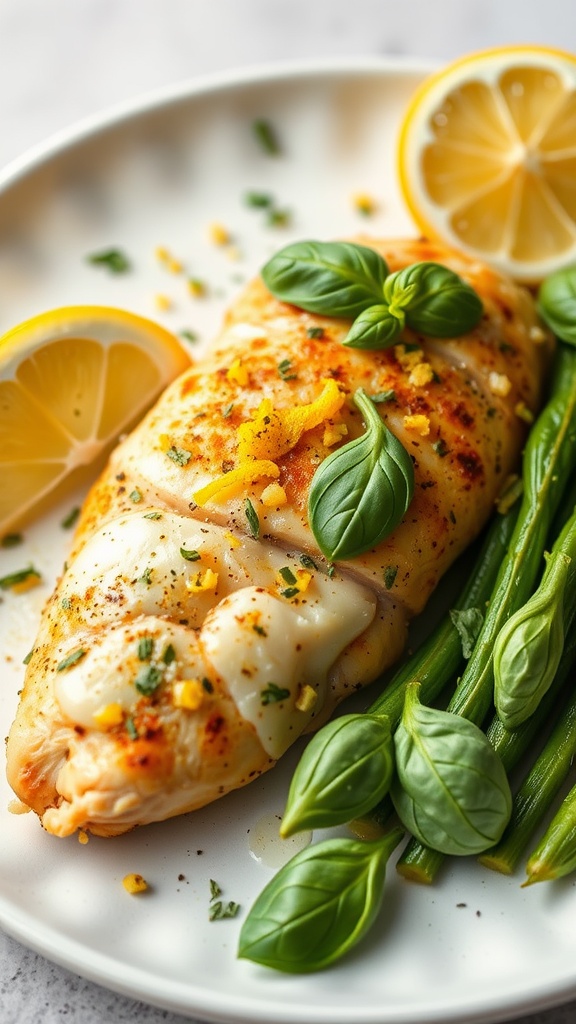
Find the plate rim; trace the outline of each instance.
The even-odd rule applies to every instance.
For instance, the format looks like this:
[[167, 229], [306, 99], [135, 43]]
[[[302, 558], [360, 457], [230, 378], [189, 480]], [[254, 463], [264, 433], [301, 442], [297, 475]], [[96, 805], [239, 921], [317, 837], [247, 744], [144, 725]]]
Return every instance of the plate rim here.
[[[337, 56], [251, 64], [183, 79], [143, 92], [80, 118], [49, 135], [0, 168], [0, 204], [11, 189], [28, 176], [40, 171], [43, 165], [92, 139], [129, 121], [156, 113], [165, 107], [227, 92], [234, 88], [312, 80], [317, 81], [334, 77], [410, 76], [429, 73], [438, 67], [438, 61], [420, 57], [394, 56]], [[111, 956], [85, 948], [79, 941], [58, 934], [54, 927], [38, 921], [27, 911], [18, 911], [0, 894], [0, 928], [26, 948], [104, 988], [133, 999], [140, 999], [159, 1009], [220, 1024], [297, 1024], [355, 1024], [356, 1019], [347, 1008], [277, 1004], [270, 996], [260, 999], [245, 995], [233, 998], [225, 993], [218, 993], [219, 1006], [215, 1007], [213, 993], [195, 990], [195, 1007], [185, 1001], [191, 987], [181, 982], [155, 978], [151, 981], [143, 968], [117, 963]], [[540, 983], [537, 993], [527, 994], [519, 999], [518, 993], [493, 998], [487, 994], [475, 1009], [436, 1008], [425, 1019], [427, 1024], [490, 1024], [561, 1005], [576, 997], [576, 973], [571, 981]], [[382, 1007], [362, 1007], [361, 1024], [422, 1024], [421, 1009], [407, 1007], [395, 1013], [394, 1018], [382, 1016]], [[58, 948], [51, 946], [57, 936]]]

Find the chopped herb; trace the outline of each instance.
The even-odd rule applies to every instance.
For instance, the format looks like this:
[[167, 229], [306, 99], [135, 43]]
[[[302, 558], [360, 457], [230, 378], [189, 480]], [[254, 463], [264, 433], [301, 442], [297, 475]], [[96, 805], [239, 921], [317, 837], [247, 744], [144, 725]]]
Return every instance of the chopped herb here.
[[445, 441], [441, 437], [432, 445], [433, 450], [442, 458], [448, 455], [449, 449]]
[[113, 274], [120, 274], [128, 272], [131, 268], [131, 264], [125, 254], [118, 249], [113, 248], [92, 254], [87, 257], [87, 262], [93, 265], [97, 265], [105, 267]]
[[222, 411], [222, 415], [224, 418], [228, 418], [232, 412], [234, 407], [234, 402], [231, 402], [225, 406]]
[[23, 538], [22, 534], [16, 533], [11, 533], [4, 536], [1, 541], [1, 546], [6, 549], [18, 546], [23, 542]]
[[287, 567], [282, 567], [278, 572], [286, 583], [293, 586], [298, 582], [296, 577], [290, 568], [286, 566]]
[[324, 335], [324, 328], [318, 326], [314, 327], [307, 328], [307, 336], [311, 339], [321, 339]]
[[256, 623], [255, 622], [252, 626], [253, 630], [259, 635], [266, 637], [268, 635], [267, 632], [264, 627]]
[[72, 607], [72, 603], [70, 599], [71, 598], [65, 597], [61, 600], [61, 606], [64, 610], [68, 610]]
[[270, 227], [284, 227], [290, 223], [291, 215], [289, 211], [277, 208], [273, 208], [268, 211], [266, 222]]
[[210, 899], [211, 901], [218, 898], [222, 894], [222, 890], [216, 881], [212, 879], [209, 880], [210, 888]]
[[85, 656], [86, 652], [83, 648], [78, 648], [64, 659], [56, 665], [56, 670], [59, 672], [66, 670], [80, 661]]
[[466, 659], [470, 658], [484, 621], [484, 617], [480, 609], [472, 607], [464, 610], [451, 609], [449, 614], [452, 622], [456, 628], [461, 639], [463, 657]]
[[126, 729], [130, 739], [135, 741], [138, 737], [138, 732], [135, 725], [133, 718], [131, 716], [126, 718], [125, 723]]
[[317, 571], [318, 571], [318, 567], [312, 558], [308, 554], [303, 553], [300, 557], [300, 561], [303, 567]]
[[183, 547], [180, 547], [180, 553], [182, 557], [186, 560], [191, 561], [198, 561], [201, 557], [200, 553], [197, 550], [193, 549], [188, 550]]
[[41, 573], [31, 566], [28, 568], [14, 572], [0, 578], [0, 589], [10, 589], [35, 577], [39, 580], [41, 579]]
[[260, 693], [262, 707], [270, 704], [282, 701], [290, 697], [290, 690], [285, 688], [278, 687], [274, 682], [269, 682], [265, 688]]
[[206, 692], [210, 694], [214, 692], [214, 688], [212, 683], [207, 677], [203, 677], [201, 681], [203, 687]]
[[191, 452], [172, 445], [166, 452], [167, 456], [178, 465], [183, 466], [187, 465], [192, 456]]
[[150, 664], [142, 667], [137, 676], [134, 682], [136, 689], [145, 696], [149, 696], [154, 693], [162, 681], [163, 674], [161, 669], [156, 666]]
[[168, 666], [174, 662], [176, 658], [176, 652], [174, 647], [170, 642], [166, 647], [162, 655], [162, 660], [165, 665]]
[[153, 511], [148, 513], [144, 515], [144, 518], [151, 520], [157, 520], [162, 518], [162, 517], [161, 513]]
[[456, 524], [456, 518], [455, 514], [453, 510], [450, 510], [449, 515], [449, 517], [452, 523], [455, 524]]
[[335, 572], [335, 567], [333, 563], [328, 563], [327, 568], [327, 575], [331, 578], [334, 576]]
[[136, 487], [129, 496], [130, 500], [135, 503], [138, 503], [142, 501], [142, 495], [141, 491]]
[[34, 648], [32, 648], [27, 654], [24, 658], [22, 663], [25, 665], [28, 665], [34, 653]]
[[256, 540], [259, 536], [260, 530], [260, 524], [258, 515], [250, 499], [246, 499], [245, 506], [245, 513], [252, 537]]
[[390, 389], [371, 395], [370, 396], [372, 402], [376, 404], [381, 404], [386, 403], [391, 401], [395, 401], [396, 397], [395, 390], [393, 389]]
[[180, 331], [180, 336], [187, 341], [192, 344], [196, 343], [198, 340], [198, 335], [190, 329], [184, 329]]
[[280, 148], [274, 128], [268, 120], [259, 119], [253, 122], [253, 130], [258, 141], [262, 149], [269, 155], [279, 155]]
[[389, 565], [385, 568], [384, 573], [384, 583], [387, 590], [391, 589], [395, 582], [398, 570], [398, 566]]
[[292, 365], [290, 360], [286, 358], [279, 363], [277, 368], [280, 376], [282, 380], [290, 380], [297, 379], [297, 373], [290, 373], [291, 367]]
[[236, 917], [240, 909], [240, 905], [231, 900], [224, 906], [221, 901], [217, 901], [210, 906], [209, 913], [209, 920], [212, 921]]
[[152, 581], [152, 569], [149, 567], [144, 570], [142, 576], [138, 580], [138, 582], [142, 582], [147, 585], [151, 585]]
[[245, 204], [250, 207], [264, 209], [271, 207], [273, 203], [273, 198], [269, 193], [255, 192], [251, 191], [244, 194], [244, 200]]
[[154, 647], [154, 639], [149, 636], [144, 636], [139, 639], [137, 648], [138, 658], [142, 661], [146, 661], [150, 659], [152, 655]]
[[78, 519], [80, 514], [80, 508], [75, 506], [61, 522], [61, 527], [64, 529], [69, 529], [73, 527]]
[[287, 599], [290, 599], [296, 596], [300, 593], [298, 587], [291, 586], [287, 588], [280, 591], [281, 596]]

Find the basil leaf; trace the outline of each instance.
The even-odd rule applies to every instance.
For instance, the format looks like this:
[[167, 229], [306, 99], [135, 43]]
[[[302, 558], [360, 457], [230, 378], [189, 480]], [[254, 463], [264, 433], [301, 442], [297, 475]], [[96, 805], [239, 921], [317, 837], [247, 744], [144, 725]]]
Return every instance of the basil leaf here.
[[541, 284], [538, 294], [538, 309], [542, 318], [558, 338], [572, 345], [576, 345], [576, 263], [552, 274]]
[[262, 270], [262, 277], [267, 287], [275, 297], [310, 312], [321, 313], [331, 316], [355, 318], [369, 306], [382, 301], [383, 284], [389, 270], [382, 257], [372, 249], [352, 243], [304, 241], [288, 245], [272, 257]]
[[310, 525], [320, 549], [329, 561], [353, 558], [372, 548], [392, 532], [401, 521], [412, 500], [414, 485], [413, 465], [410, 457], [398, 439], [388, 430], [369, 397], [359, 388], [353, 399], [366, 420], [366, 432], [333, 453], [321, 463], [313, 477], [309, 493], [308, 512]]
[[390, 308], [385, 304], [371, 306], [360, 314], [354, 322], [343, 343], [346, 347], [368, 350], [386, 349], [395, 343], [402, 331], [403, 323], [390, 312]]
[[277, 873], [259, 895], [244, 922], [240, 934], [238, 956], [287, 973], [309, 973], [327, 967], [349, 951], [365, 934], [377, 916], [382, 900], [387, 860], [402, 836], [402, 830], [397, 829], [380, 840], [368, 842], [346, 839], [330, 839], [307, 848], [296, 855]]
[[[498, 635], [494, 649], [494, 698], [498, 716], [507, 730], [516, 729], [533, 714], [554, 679], [564, 649], [565, 629], [563, 610], [565, 592], [574, 580], [574, 571], [570, 569], [572, 559], [560, 550], [546, 556], [547, 564], [540, 585], [532, 596], [505, 624]], [[576, 516], [572, 532], [576, 534]]]
[[388, 719], [368, 714], [349, 714], [330, 722], [314, 735], [306, 748], [293, 776], [280, 830], [282, 836], [286, 837], [304, 829], [326, 828], [346, 823], [365, 814], [380, 801], [389, 789], [393, 772], [393, 743]]
[[478, 325], [483, 313], [483, 304], [474, 289], [449, 268], [433, 262], [421, 262], [409, 266], [389, 276], [384, 284], [384, 298], [391, 308], [404, 310], [407, 326], [416, 332], [435, 337], [456, 337], [470, 331]]
[[510, 817], [512, 806], [512, 797], [503, 765], [486, 736], [475, 724], [456, 714], [427, 707], [421, 704], [418, 697], [420, 682], [410, 682], [407, 687], [403, 717], [394, 737], [397, 775], [392, 785], [391, 794], [395, 809], [403, 824], [421, 843], [443, 853], [465, 855], [481, 853], [499, 840]]

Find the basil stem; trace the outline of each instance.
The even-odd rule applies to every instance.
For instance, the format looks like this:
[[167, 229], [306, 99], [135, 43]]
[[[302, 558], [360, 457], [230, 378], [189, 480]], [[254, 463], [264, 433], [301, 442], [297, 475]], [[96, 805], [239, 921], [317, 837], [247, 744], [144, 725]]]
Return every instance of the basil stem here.
[[239, 942], [238, 956], [287, 973], [308, 973], [325, 968], [347, 953], [365, 934], [377, 916], [382, 900], [387, 860], [403, 835], [402, 829], [396, 829], [382, 839], [368, 842], [346, 839], [330, 839], [311, 846], [299, 853], [280, 869], [257, 898], [242, 926]]
[[498, 841], [510, 817], [512, 806], [512, 797], [503, 765], [481, 729], [460, 716], [420, 704], [418, 693], [421, 685], [415, 680], [407, 688], [404, 712], [394, 738], [397, 773], [392, 785], [391, 794], [395, 809], [405, 827], [421, 842], [442, 853], [462, 855], [480, 853]]
[[280, 830], [281, 835], [286, 837], [304, 829], [326, 828], [346, 823], [367, 813], [388, 791], [393, 775], [393, 743], [388, 719], [364, 714], [349, 714], [330, 722], [311, 739], [294, 773]]
[[576, 345], [576, 263], [552, 274], [541, 284], [538, 294], [538, 307], [541, 317], [558, 337], [569, 344]]
[[262, 277], [269, 290], [278, 298], [310, 312], [324, 314], [331, 316], [355, 318], [368, 307], [382, 301], [383, 284], [389, 270], [382, 257], [374, 250], [354, 243], [303, 241], [286, 246], [273, 256], [262, 269]]
[[499, 716], [506, 728], [514, 729], [533, 713], [554, 679], [562, 653], [566, 629], [565, 617], [567, 607], [566, 592], [576, 586], [576, 512], [567, 523], [549, 554], [545, 554], [546, 566], [539, 586], [529, 600], [507, 622], [498, 635], [494, 650], [495, 706]]
[[366, 432], [334, 452], [320, 464], [313, 477], [309, 493], [308, 512], [310, 526], [320, 549], [329, 561], [351, 559], [374, 547], [398, 526], [412, 501], [414, 486], [414, 472], [410, 457], [398, 439], [389, 431], [372, 402], [361, 388], [354, 395], [354, 402], [363, 414], [366, 424]]
[[408, 327], [419, 333], [433, 337], [456, 337], [470, 331], [476, 327], [483, 315], [483, 304], [474, 289], [449, 268], [433, 262], [421, 262], [409, 266], [390, 275], [384, 283], [384, 297], [392, 312], [403, 311]]

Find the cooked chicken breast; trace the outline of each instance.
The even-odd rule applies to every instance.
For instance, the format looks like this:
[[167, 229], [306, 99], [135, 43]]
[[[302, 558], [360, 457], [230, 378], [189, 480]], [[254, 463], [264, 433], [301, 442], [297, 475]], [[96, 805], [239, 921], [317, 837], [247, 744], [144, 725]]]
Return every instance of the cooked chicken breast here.
[[[80, 828], [105, 836], [195, 809], [244, 784], [272, 766], [298, 736], [322, 723], [345, 695], [370, 682], [401, 655], [410, 618], [422, 610], [441, 576], [484, 525], [509, 474], [516, 468], [530, 415], [538, 409], [551, 340], [538, 323], [531, 295], [485, 267], [420, 240], [386, 243], [360, 240], [381, 252], [393, 270], [420, 260], [443, 262], [472, 283], [484, 302], [484, 318], [471, 334], [447, 341], [406, 335], [394, 348], [375, 352], [346, 349], [341, 343], [349, 326], [343, 321], [309, 314], [274, 299], [258, 278], [236, 302], [211, 353], [172, 384], [156, 406], [113, 454], [108, 467], [87, 498], [68, 565], [45, 611], [8, 743], [8, 777], [19, 798], [38, 813], [46, 830], [63, 837]], [[314, 470], [332, 450], [363, 432], [362, 418], [350, 398], [358, 388], [390, 398], [376, 407], [413, 458], [416, 494], [402, 523], [384, 542], [359, 557], [329, 567], [319, 550], [305, 514]]]

